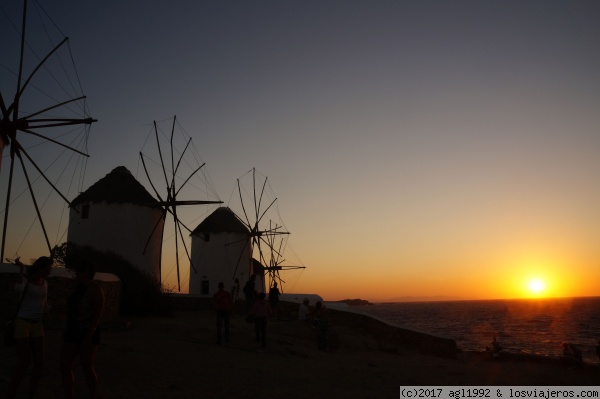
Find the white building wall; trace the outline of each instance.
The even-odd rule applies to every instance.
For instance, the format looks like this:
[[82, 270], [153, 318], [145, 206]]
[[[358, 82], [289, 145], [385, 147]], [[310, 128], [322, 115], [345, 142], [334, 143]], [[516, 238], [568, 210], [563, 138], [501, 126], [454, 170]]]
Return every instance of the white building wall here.
[[[130, 204], [102, 203], [89, 203], [89, 213], [86, 219], [83, 215], [83, 205], [76, 206], [80, 214], [71, 209], [70, 214], [68, 233], [68, 241], [81, 245], [87, 245], [101, 251], [109, 251], [117, 254], [131, 262], [134, 266], [156, 278], [157, 283], [161, 283], [160, 266], [164, 222], [161, 218], [162, 214], [160, 209]], [[152, 233], [152, 237], [145, 252], [146, 242]]]
[[[191, 258], [197, 273], [190, 267], [189, 293], [194, 295], [211, 296], [218, 291], [218, 282], [223, 282], [227, 290], [231, 289], [235, 278], [239, 278], [241, 289], [249, 277], [250, 271], [250, 249], [248, 234], [230, 233], [223, 233], [210, 233], [210, 238], [208, 242], [199, 236], [193, 235], [192, 240]], [[202, 289], [203, 281], [208, 282], [208, 291]], [[239, 295], [243, 298], [241, 291]]]

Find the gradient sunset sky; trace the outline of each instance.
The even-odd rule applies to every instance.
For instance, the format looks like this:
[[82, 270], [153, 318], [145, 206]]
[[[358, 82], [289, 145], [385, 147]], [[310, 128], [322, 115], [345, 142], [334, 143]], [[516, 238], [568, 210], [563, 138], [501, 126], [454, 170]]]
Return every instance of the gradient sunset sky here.
[[[85, 188], [122, 164], [134, 173], [152, 121], [178, 117], [201, 154], [220, 199], [227, 202], [237, 179], [253, 167], [269, 177], [295, 253], [308, 269], [291, 273], [288, 288], [295, 292], [320, 294], [327, 300], [358, 298], [379, 301], [411, 296], [439, 296], [466, 299], [509, 298], [528, 296], [600, 296], [600, 1], [216, 1], [106, 1], [41, 0], [43, 6], [69, 39], [91, 112], [100, 122], [92, 126]], [[536, 277], [546, 285], [538, 295], [526, 287]], [[7, 179], [3, 161], [2, 188]]]

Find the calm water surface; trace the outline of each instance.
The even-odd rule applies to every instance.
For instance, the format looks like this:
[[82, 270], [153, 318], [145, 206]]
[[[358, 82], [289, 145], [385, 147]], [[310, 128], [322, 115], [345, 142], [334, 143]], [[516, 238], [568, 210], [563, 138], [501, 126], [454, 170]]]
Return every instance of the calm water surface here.
[[561, 343], [567, 342], [576, 344], [582, 351], [585, 360], [598, 363], [598, 359], [595, 350], [600, 334], [600, 297], [585, 298], [533, 299], [473, 301], [426, 302], [406, 303], [386, 303], [363, 307], [359, 312], [370, 314], [403, 327], [454, 339], [462, 350], [484, 350], [490, 343], [496, 335], [504, 348], [511, 351], [558, 357], [562, 352]]

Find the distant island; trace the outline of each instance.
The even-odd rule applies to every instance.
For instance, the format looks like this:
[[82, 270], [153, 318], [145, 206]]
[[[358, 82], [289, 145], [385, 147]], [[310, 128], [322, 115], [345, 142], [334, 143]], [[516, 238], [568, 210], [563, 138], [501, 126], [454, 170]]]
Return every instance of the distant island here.
[[333, 303], [344, 303], [350, 306], [367, 306], [376, 304], [382, 304], [404, 302], [427, 302], [450, 301], [454, 301], [465, 300], [459, 297], [443, 296], [439, 296], [411, 296], [397, 297], [386, 300], [376, 301], [374, 303], [367, 300], [361, 299], [347, 299], [335, 301], [330, 301]]
[[366, 300], [360, 299], [343, 299], [345, 300], [334, 301], [332, 302], [340, 303], [344, 303], [350, 306], [358, 306], [373, 305], [373, 304]]

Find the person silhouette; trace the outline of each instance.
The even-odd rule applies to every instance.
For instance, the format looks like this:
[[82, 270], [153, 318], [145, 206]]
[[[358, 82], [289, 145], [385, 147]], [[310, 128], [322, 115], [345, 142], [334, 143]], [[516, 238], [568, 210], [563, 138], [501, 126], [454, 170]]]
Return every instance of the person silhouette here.
[[318, 333], [318, 350], [327, 350], [329, 347], [329, 322], [328, 311], [323, 305], [321, 301], [316, 301], [315, 308], [311, 314], [311, 321], [314, 326], [316, 326]]
[[495, 335], [492, 340], [490, 349], [491, 349], [492, 358], [498, 358], [503, 349], [502, 348], [499, 342], [496, 337]]
[[66, 327], [63, 338], [60, 362], [61, 373], [65, 395], [65, 398], [70, 399], [74, 398], [74, 380], [73, 367], [76, 359], [79, 355], [80, 364], [84, 374], [90, 398], [97, 398], [98, 381], [94, 363], [100, 342], [100, 325], [105, 304], [104, 294], [99, 284], [94, 281], [96, 269], [94, 265], [90, 262], [83, 260], [78, 263], [75, 269], [76, 284], [72, 292], [67, 299], [67, 316]]
[[272, 287], [271, 287], [269, 291], [268, 300], [272, 310], [274, 317], [276, 317], [277, 319], [278, 313], [278, 308], [280, 292], [278, 288], [277, 282], [274, 282]]
[[272, 311], [269, 302], [265, 299], [267, 295], [263, 292], [258, 294], [258, 298], [253, 307], [252, 312], [255, 316], [255, 327], [256, 341], [261, 343], [262, 348], [266, 348], [266, 330], [268, 317], [272, 314]]
[[300, 304], [298, 312], [299, 320], [306, 322], [308, 322], [308, 318], [310, 313], [309, 304], [309, 300], [306, 296], [303, 300], [302, 304]]
[[230, 293], [225, 290], [223, 282], [218, 282], [218, 291], [213, 295], [214, 305], [216, 310], [217, 332], [217, 345], [221, 345], [222, 341], [222, 330], [224, 324], [224, 339], [227, 344], [229, 341], [229, 328], [230, 312], [233, 307], [233, 305]]
[[45, 334], [42, 321], [47, 302], [48, 283], [46, 279], [50, 273], [53, 262], [50, 257], [43, 256], [37, 259], [25, 272], [25, 267], [17, 257], [15, 264], [20, 267], [15, 287], [15, 293], [21, 297], [15, 320], [15, 328], [14, 332], [17, 357], [17, 364], [9, 382], [7, 397], [12, 398], [16, 396], [18, 387], [30, 364], [33, 360], [33, 369], [31, 375], [29, 387], [29, 396], [34, 397], [41, 379], [45, 354]]
[[245, 297], [246, 307], [246, 312], [249, 313], [252, 309], [253, 306], [256, 299], [255, 282], [255, 275], [251, 275], [249, 279], [245, 284], [243, 288], [243, 292]]
[[498, 353], [502, 351], [502, 348], [495, 335], [491, 344], [492, 350], [494, 353]]

